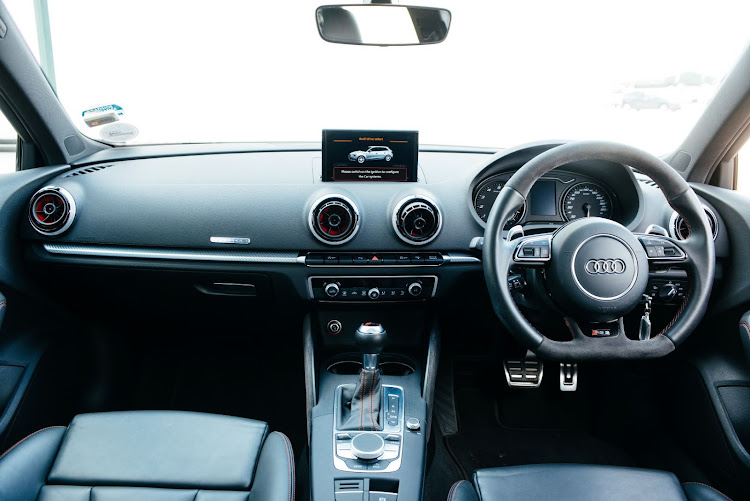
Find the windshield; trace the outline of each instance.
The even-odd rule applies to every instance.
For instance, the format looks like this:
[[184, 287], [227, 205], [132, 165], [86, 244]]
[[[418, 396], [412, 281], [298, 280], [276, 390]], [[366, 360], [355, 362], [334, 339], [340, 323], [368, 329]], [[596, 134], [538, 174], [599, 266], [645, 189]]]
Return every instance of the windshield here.
[[[662, 155], [676, 148], [705, 108], [723, 78], [747, 44], [750, 3], [731, 0], [688, 2], [682, 0], [459, 2], [436, 1], [407, 3], [445, 7], [453, 12], [448, 40], [438, 45], [403, 47], [367, 47], [330, 44], [319, 37], [314, 16], [319, 1], [240, 2], [216, 0], [209, 2], [130, 0], [127, 4], [94, 0], [50, 0], [47, 13], [43, 2], [5, 0], [56, 89], [62, 103], [81, 132], [95, 139], [128, 144], [215, 142], [320, 141], [322, 128], [419, 130], [421, 144], [503, 147], [543, 139], [601, 139], [629, 143]], [[104, 133], [109, 126], [93, 123], [101, 116], [134, 127], [117, 136]], [[45, 40], [44, 19], [48, 19], [49, 44]]]

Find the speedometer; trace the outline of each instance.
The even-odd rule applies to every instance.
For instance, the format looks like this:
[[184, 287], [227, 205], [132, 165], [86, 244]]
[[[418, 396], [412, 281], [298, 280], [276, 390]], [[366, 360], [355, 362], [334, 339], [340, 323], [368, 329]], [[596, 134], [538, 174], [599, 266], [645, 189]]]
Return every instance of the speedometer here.
[[[485, 223], [487, 221], [491, 210], [502, 188], [505, 184], [507, 180], [501, 180], [496, 177], [492, 177], [479, 184], [475, 191], [474, 198], [474, 207], [477, 214]], [[519, 222], [523, 217], [525, 210], [525, 205], [523, 205], [509, 218], [505, 225], [504, 229], [508, 229]]]
[[566, 193], [562, 201], [562, 212], [566, 220], [571, 221], [587, 217], [599, 217], [609, 219], [612, 217], [612, 203], [610, 198], [604, 189], [597, 185], [592, 183], [581, 183], [571, 187]]

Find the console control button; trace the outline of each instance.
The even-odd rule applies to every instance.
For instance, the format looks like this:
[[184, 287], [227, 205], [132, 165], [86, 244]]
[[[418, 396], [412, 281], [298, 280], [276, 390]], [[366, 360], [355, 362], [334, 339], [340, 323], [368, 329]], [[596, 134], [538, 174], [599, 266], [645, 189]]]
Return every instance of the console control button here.
[[397, 501], [398, 498], [396, 493], [380, 492], [369, 492], [369, 501]]
[[327, 331], [332, 335], [338, 335], [342, 330], [342, 325], [340, 321], [336, 319], [332, 319], [334, 320], [330, 320], [327, 324]]
[[330, 297], [335, 297], [339, 294], [340, 290], [339, 284], [335, 283], [330, 283], [325, 286], [324, 290], [327, 296]]
[[421, 425], [419, 419], [415, 418], [411, 417], [413, 418], [408, 418], [406, 421], [406, 426], [409, 430], [414, 431], [416, 431], [420, 429]]
[[352, 452], [357, 458], [365, 460], [370, 460], [379, 458], [383, 453], [385, 449], [385, 443], [383, 439], [380, 435], [373, 433], [360, 433], [353, 438], [351, 442], [351, 448]]
[[378, 299], [381, 295], [380, 289], [376, 288], [372, 288], [367, 292], [367, 296], [371, 299], [374, 300]]
[[324, 260], [324, 264], [328, 265], [332, 265], [339, 264], [339, 257], [336, 255], [325, 255]]
[[368, 260], [367, 256], [361, 255], [356, 255], [354, 256], [353, 257], [353, 264], [356, 265], [364, 265], [368, 264]]
[[421, 294], [423, 290], [421, 283], [417, 282], [412, 282], [414, 283], [409, 284], [407, 289], [410, 295], [415, 297], [421, 295]]
[[443, 260], [443, 259], [442, 255], [438, 254], [429, 254], [425, 256], [425, 264], [432, 265], [438, 265], [442, 264]]

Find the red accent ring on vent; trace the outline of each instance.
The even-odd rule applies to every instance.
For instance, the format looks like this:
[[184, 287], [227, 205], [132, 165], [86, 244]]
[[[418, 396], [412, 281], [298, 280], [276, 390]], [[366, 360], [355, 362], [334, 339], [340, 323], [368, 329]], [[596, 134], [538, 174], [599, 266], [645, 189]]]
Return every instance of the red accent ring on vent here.
[[314, 207], [311, 212], [311, 227], [316, 236], [321, 240], [328, 243], [342, 243], [352, 236], [356, 230], [357, 222], [357, 213], [352, 203], [340, 196], [332, 196], [319, 201]]
[[46, 187], [37, 192], [32, 198], [29, 205], [29, 220], [35, 230], [46, 235], [56, 235], [61, 233], [69, 227], [75, 215], [75, 205], [71, 195], [65, 190], [61, 188], [51, 187]]

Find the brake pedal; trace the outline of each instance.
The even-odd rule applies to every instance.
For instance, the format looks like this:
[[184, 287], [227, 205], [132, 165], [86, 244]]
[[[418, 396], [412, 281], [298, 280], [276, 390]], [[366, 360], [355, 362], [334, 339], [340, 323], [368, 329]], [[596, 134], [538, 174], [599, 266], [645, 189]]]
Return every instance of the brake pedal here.
[[527, 359], [517, 360], [506, 360], [503, 362], [505, 375], [507, 383], [510, 387], [518, 387], [535, 388], [540, 386], [543, 375], [543, 363], [541, 360]]
[[560, 390], [568, 392], [577, 390], [578, 374], [577, 363], [560, 363]]

